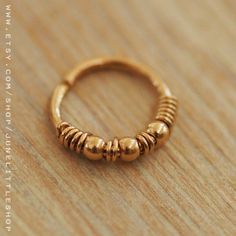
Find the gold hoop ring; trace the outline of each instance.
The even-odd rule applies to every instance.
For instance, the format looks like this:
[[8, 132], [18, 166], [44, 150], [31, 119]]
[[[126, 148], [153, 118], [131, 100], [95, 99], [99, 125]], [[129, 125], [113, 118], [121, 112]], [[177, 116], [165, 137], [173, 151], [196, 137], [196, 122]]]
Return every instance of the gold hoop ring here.
[[[168, 140], [173, 126], [175, 122], [178, 104], [177, 98], [172, 95], [167, 85], [163, 82], [152, 72], [145, 67], [125, 59], [109, 58], [101, 58], [88, 61], [79, 65], [67, 75], [63, 81], [55, 89], [52, 96], [50, 105], [51, 119], [56, 129], [59, 140], [66, 148], [84, 154], [89, 160], [99, 160], [104, 158], [109, 161], [114, 161], [118, 159], [121, 159], [125, 161], [133, 161], [139, 156], [147, 153], [151, 151], [155, 148], [160, 147]], [[88, 73], [96, 71], [101, 69], [112, 69], [125, 70], [142, 76], [150, 80], [159, 94], [159, 98], [158, 109], [155, 121], [148, 125], [146, 130], [138, 134], [134, 138], [130, 137], [126, 137], [119, 139], [115, 137], [114, 139], [106, 142], [100, 137], [81, 130], [62, 120], [60, 110], [60, 106], [63, 99], [69, 88], [73, 86], [76, 80]]]

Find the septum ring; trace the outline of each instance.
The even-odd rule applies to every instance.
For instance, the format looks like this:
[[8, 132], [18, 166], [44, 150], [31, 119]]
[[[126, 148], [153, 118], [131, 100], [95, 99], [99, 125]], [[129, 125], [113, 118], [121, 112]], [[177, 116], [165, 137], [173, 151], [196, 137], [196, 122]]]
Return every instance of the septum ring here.
[[[125, 161], [133, 161], [139, 156], [148, 153], [154, 149], [162, 146], [167, 141], [169, 137], [175, 122], [178, 104], [177, 98], [172, 95], [167, 85], [158, 78], [155, 74], [145, 67], [125, 59], [104, 58], [100, 58], [85, 62], [79, 65], [67, 75], [63, 81], [55, 89], [52, 96], [50, 106], [51, 118], [52, 122], [56, 129], [58, 138], [61, 144], [73, 151], [81, 153], [89, 159], [94, 160], [106, 159], [108, 161], [114, 161], [118, 159], [121, 159]], [[105, 141], [101, 137], [94, 135], [89, 132], [85, 132], [62, 120], [60, 110], [61, 103], [65, 95], [74, 84], [76, 80], [87, 74], [102, 69], [111, 69], [127, 71], [149, 79], [157, 90], [159, 97], [157, 114], [154, 121], [150, 123], [145, 131], [138, 133], [135, 138], [129, 137], [119, 138], [115, 137], [113, 140]]]

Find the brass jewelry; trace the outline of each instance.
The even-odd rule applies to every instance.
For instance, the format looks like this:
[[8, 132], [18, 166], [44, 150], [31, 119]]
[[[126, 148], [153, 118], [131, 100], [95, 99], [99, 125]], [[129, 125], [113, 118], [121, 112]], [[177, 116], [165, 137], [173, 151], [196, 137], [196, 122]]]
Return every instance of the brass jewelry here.
[[[51, 119], [57, 131], [57, 135], [60, 143], [71, 150], [84, 154], [89, 160], [98, 160], [104, 158], [108, 161], [114, 161], [117, 159], [121, 159], [125, 161], [132, 161], [141, 155], [146, 154], [155, 148], [159, 148], [167, 141], [169, 137], [176, 118], [178, 103], [177, 99], [171, 93], [169, 89], [154, 73], [142, 66], [125, 59], [102, 58], [88, 61], [79, 65], [66, 76], [65, 78], [55, 89], [52, 96], [50, 105]], [[88, 132], [84, 132], [77, 128], [62, 120], [60, 112], [60, 107], [62, 100], [69, 89], [69, 88], [73, 86], [76, 80], [88, 73], [107, 68], [112, 69], [126, 70], [149, 79], [156, 88], [159, 95], [158, 111], [154, 121], [150, 124], [148, 126], [146, 130], [137, 134], [135, 138], [127, 137], [119, 139], [115, 137], [114, 139], [106, 142], [103, 139]]]

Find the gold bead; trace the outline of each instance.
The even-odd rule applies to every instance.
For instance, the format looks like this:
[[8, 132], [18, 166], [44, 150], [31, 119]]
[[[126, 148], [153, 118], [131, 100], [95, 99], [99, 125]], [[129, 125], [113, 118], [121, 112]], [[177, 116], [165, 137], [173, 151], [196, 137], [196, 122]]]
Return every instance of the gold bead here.
[[136, 139], [135, 138], [131, 138], [127, 137], [128, 138], [123, 138], [119, 140], [120, 152], [120, 158], [125, 161], [130, 161], [134, 160], [140, 155], [140, 151], [138, 143]]
[[159, 147], [163, 145], [168, 139], [170, 134], [168, 126], [163, 122], [161, 121], [156, 121], [156, 122], [149, 124], [147, 131], [147, 132], [151, 134], [157, 139], [157, 143], [156, 146]]
[[103, 139], [97, 136], [91, 136], [93, 135], [89, 136], [88, 136], [85, 142], [84, 148], [83, 149], [83, 153], [88, 159], [93, 160], [97, 160], [102, 159], [103, 155], [103, 151], [105, 143]]

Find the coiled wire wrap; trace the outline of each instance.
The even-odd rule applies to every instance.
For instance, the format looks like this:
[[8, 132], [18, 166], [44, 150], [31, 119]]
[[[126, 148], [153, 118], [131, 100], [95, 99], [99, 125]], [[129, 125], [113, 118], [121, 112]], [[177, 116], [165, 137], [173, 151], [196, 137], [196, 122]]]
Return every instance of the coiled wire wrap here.
[[[83, 150], [87, 137], [91, 135], [90, 133], [84, 132], [70, 125], [69, 123], [65, 122], [61, 122], [57, 127], [57, 135], [59, 140], [61, 144], [73, 151], [75, 151], [78, 153], [83, 153]], [[120, 153], [119, 142], [117, 138], [113, 138], [115, 139], [106, 142], [105, 148], [104, 146], [103, 157], [108, 161], [114, 161], [118, 158], [120, 157]]]
[[116, 161], [116, 159], [120, 157], [120, 156], [119, 140], [116, 138], [115, 138], [114, 139], [107, 142], [105, 146], [104, 151], [103, 157], [108, 161]]
[[60, 142], [62, 144], [67, 148], [70, 148], [70, 150], [75, 151], [78, 153], [82, 153], [83, 152], [83, 148], [87, 137], [92, 134], [85, 132], [84, 132], [70, 125], [69, 123], [65, 122], [61, 122], [57, 127], [57, 135]]
[[169, 128], [172, 128], [175, 122], [177, 114], [178, 102], [177, 98], [173, 96], [165, 96], [161, 97], [159, 102], [157, 115], [155, 118], [156, 120], [164, 122]]
[[153, 150], [155, 147], [157, 141], [155, 137], [152, 135], [146, 132], [142, 132], [136, 136], [136, 138], [138, 142], [140, 150], [140, 154], [142, 155], [147, 153]]

